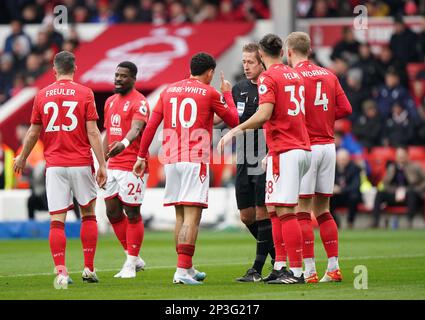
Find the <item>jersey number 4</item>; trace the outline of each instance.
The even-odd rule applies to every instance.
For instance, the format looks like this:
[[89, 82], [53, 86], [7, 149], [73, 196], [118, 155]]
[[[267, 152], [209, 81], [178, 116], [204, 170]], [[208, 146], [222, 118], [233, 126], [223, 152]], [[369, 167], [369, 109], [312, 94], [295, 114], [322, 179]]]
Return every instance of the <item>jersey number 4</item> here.
[[[197, 106], [196, 101], [192, 98], [186, 98], [182, 100], [178, 107], [178, 101], [176, 97], [169, 99], [172, 106], [172, 115], [171, 124], [173, 128], [177, 127], [177, 112], [179, 119], [180, 125], [184, 128], [189, 128], [193, 126], [196, 120], [197, 116]], [[190, 116], [189, 120], [186, 121], [184, 117], [186, 109], [189, 105], [191, 109]]]
[[78, 124], [78, 120], [74, 113], [74, 111], [78, 103], [79, 102], [73, 101], [63, 101], [62, 106], [65, 107], [69, 107], [69, 108], [65, 116], [71, 120], [71, 124], [69, 125], [61, 124], [61, 126], [55, 124], [59, 114], [59, 109], [58, 105], [54, 102], [49, 102], [45, 104], [43, 110], [44, 114], [49, 115], [49, 109], [53, 109], [53, 113], [45, 130], [45, 132], [56, 132], [61, 130], [66, 131], [71, 131], [76, 128]]
[[323, 110], [326, 111], [328, 110], [328, 103], [329, 101], [325, 92], [322, 93], [322, 83], [320, 80], [316, 85], [316, 93], [314, 105], [319, 107], [322, 106], [323, 106]]

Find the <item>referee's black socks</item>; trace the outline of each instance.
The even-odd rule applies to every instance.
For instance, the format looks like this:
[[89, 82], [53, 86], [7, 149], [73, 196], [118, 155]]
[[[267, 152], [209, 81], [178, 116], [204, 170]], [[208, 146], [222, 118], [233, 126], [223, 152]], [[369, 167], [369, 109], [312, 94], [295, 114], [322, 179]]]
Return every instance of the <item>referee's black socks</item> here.
[[256, 258], [253, 267], [257, 272], [261, 274], [265, 262], [269, 252], [273, 260], [274, 258], [274, 252], [271, 221], [270, 219], [263, 219], [265, 220], [255, 221], [258, 226], [257, 239]]

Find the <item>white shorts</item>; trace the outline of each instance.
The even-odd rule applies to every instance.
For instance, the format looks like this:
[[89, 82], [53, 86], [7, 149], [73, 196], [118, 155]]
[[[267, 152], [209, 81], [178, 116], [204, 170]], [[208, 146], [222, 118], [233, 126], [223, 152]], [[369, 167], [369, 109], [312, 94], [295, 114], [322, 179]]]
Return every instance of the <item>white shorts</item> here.
[[308, 198], [312, 197], [316, 194], [323, 196], [332, 197], [335, 180], [335, 175], [336, 155], [335, 144], [316, 145], [312, 145], [312, 157], [310, 169], [307, 172], [302, 179], [300, 191], [300, 198]]
[[302, 177], [309, 170], [311, 159], [311, 152], [299, 149], [295, 149], [282, 153], [277, 156], [268, 156], [267, 161], [266, 186], [266, 206], [276, 206], [295, 207], [298, 203], [299, 190]]
[[165, 164], [164, 166], [166, 181], [164, 201], [164, 206], [183, 205], [201, 206], [207, 208], [208, 204], [209, 178], [209, 165], [207, 164], [184, 162], [177, 162], [179, 163]]
[[97, 198], [96, 184], [94, 176], [94, 169], [90, 166], [82, 166], [80, 167], [49, 167], [46, 171], [46, 190], [48, 203], [48, 207], [50, 214], [54, 214], [65, 213], [73, 208], [73, 195], [81, 207], [86, 207]]
[[105, 190], [104, 194], [105, 200], [108, 200], [117, 197], [124, 204], [130, 206], [138, 206], [142, 203], [146, 189], [147, 180], [149, 175], [145, 173], [142, 178], [137, 177], [130, 171], [119, 170], [113, 169], [108, 169], [107, 172], [108, 177], [107, 182], [105, 186]]

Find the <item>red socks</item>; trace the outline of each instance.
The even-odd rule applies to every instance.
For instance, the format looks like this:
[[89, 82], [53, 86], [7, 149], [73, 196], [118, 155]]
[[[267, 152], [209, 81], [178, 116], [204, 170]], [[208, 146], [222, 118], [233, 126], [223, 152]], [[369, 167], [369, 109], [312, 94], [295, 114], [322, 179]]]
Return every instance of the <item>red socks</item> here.
[[126, 235], [126, 239], [128, 255], [134, 256], [138, 256], [140, 251], [144, 236], [144, 226], [141, 215], [139, 215], [134, 219], [128, 219], [128, 223]]
[[195, 249], [195, 245], [185, 244], [178, 244], [177, 246], [178, 260], [177, 267], [180, 268], [188, 269], [192, 267], [192, 258], [194, 254]]
[[302, 268], [302, 235], [300, 226], [294, 213], [289, 213], [291, 214], [286, 214], [279, 217], [282, 227], [281, 229], [283, 241], [284, 241], [289, 260], [289, 268]]
[[314, 234], [311, 217], [311, 214], [306, 212], [298, 212], [297, 215], [298, 222], [300, 226], [302, 234], [303, 240], [303, 258], [314, 258]]
[[337, 226], [332, 216], [329, 212], [325, 212], [316, 218], [320, 228], [320, 234], [325, 250], [327, 254], [328, 258], [333, 257], [338, 257], [338, 231]]
[[115, 219], [109, 218], [109, 220], [113, 228], [115, 234], [117, 238], [120, 242], [124, 249], [125, 250], [127, 250], [127, 230], [128, 220], [126, 215], [122, 213], [122, 214], [119, 218]]
[[281, 261], [279, 262], [285, 261], [286, 263], [287, 257], [286, 249], [285, 247], [282, 236], [282, 228], [281, 223], [278, 217], [275, 212], [271, 212], [269, 213], [270, 217], [272, 226], [272, 233], [275, 251], [275, 261]]
[[82, 243], [84, 255], [84, 261], [85, 267], [88, 267], [92, 272], [94, 267], [94, 259], [95, 255], [98, 236], [98, 231], [96, 218], [94, 215], [82, 217], [82, 221], [80, 235]]
[[[64, 223], [59, 221], [51, 221], [50, 227], [49, 240], [51, 252], [54, 262], [56, 267], [62, 266], [63, 268], [65, 265], [65, 257], [66, 241], [66, 237], [64, 229]], [[58, 267], [56, 272], [61, 273], [61, 271]]]

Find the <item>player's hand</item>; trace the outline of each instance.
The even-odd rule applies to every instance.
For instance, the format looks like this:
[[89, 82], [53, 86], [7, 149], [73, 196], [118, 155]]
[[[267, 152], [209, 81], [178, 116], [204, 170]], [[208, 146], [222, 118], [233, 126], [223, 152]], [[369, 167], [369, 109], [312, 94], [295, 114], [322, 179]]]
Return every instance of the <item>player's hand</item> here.
[[107, 175], [106, 166], [100, 166], [98, 169], [96, 177], [96, 181], [99, 187], [102, 188], [104, 187], [107, 181]]
[[125, 148], [124, 144], [119, 141], [114, 141], [113, 143], [109, 145], [109, 151], [106, 156], [109, 158], [113, 157], [117, 155], [122, 152]]
[[13, 167], [15, 173], [20, 174], [21, 174], [24, 169], [26, 165], [26, 159], [25, 159], [20, 155], [18, 155], [18, 156], [14, 158], [14, 162]]
[[232, 87], [231, 83], [227, 80], [225, 79], [223, 71], [221, 71], [220, 78], [221, 80], [220, 89], [222, 93], [231, 91]]
[[133, 174], [138, 177], [143, 177], [145, 169], [146, 169], [146, 160], [142, 160], [138, 159], [134, 165], [133, 168]]
[[217, 148], [217, 150], [219, 154], [223, 154], [224, 153], [224, 149], [227, 144], [231, 143], [233, 137], [237, 135], [237, 131], [238, 132], [241, 130], [236, 127], [231, 130], [222, 137], [218, 143]]

